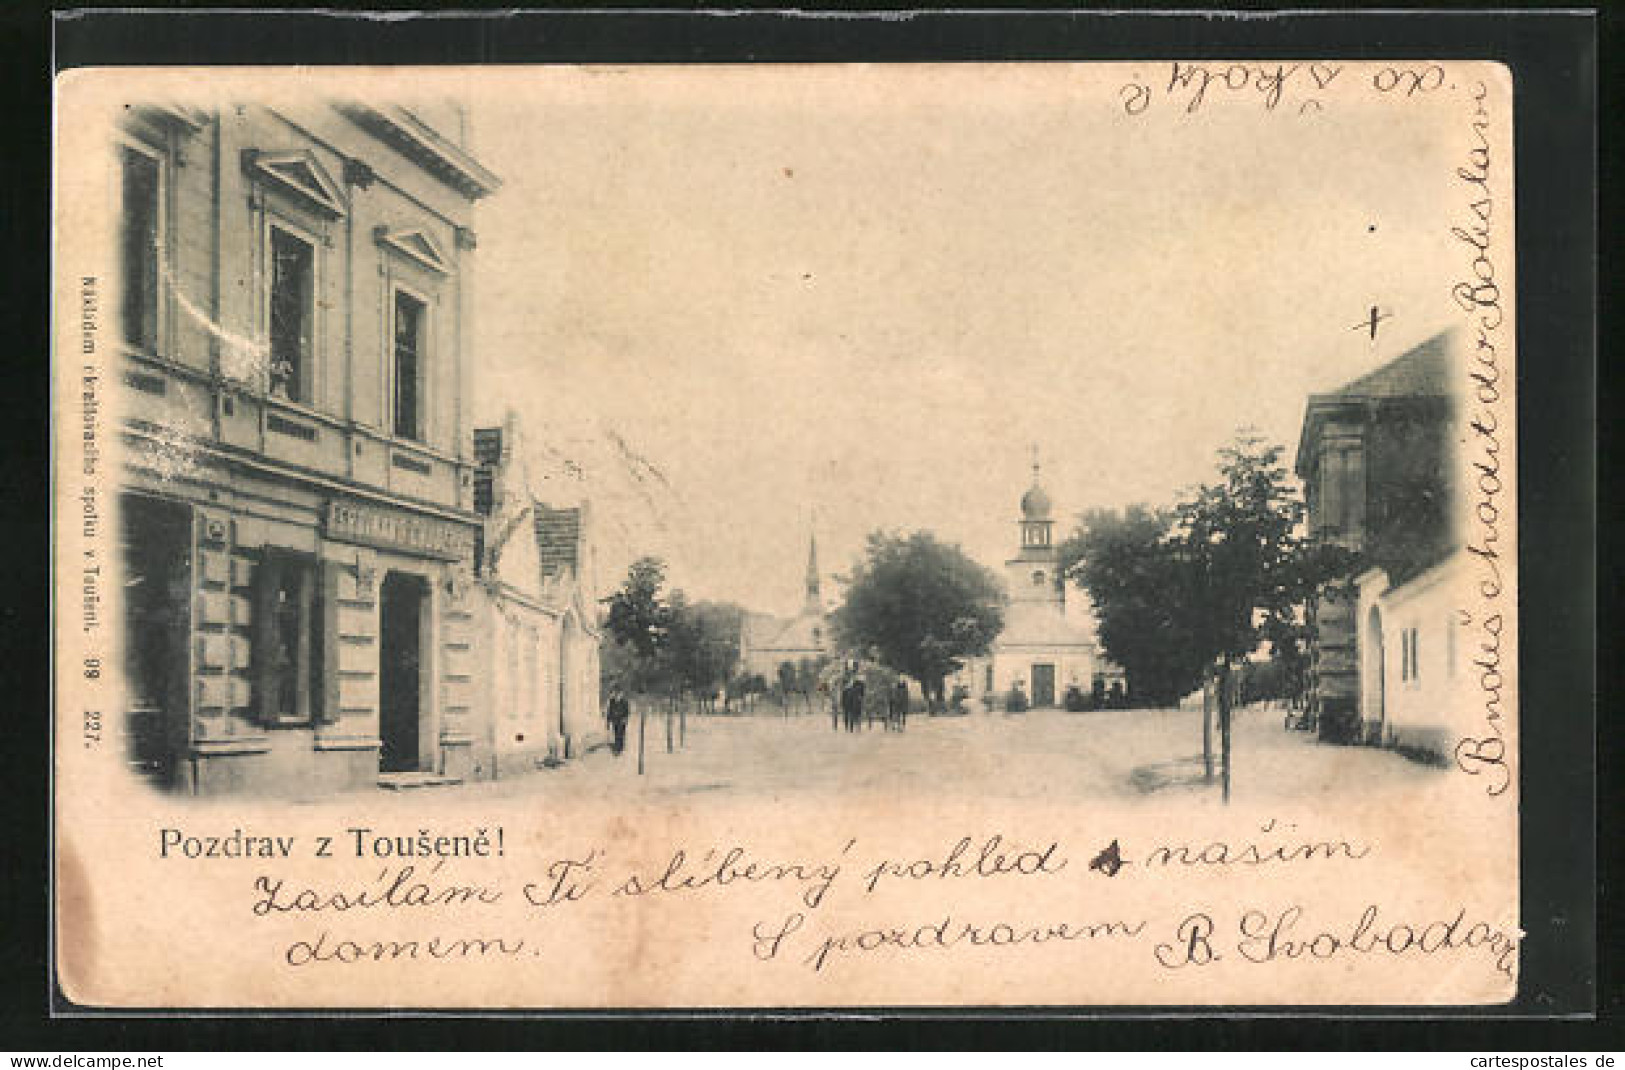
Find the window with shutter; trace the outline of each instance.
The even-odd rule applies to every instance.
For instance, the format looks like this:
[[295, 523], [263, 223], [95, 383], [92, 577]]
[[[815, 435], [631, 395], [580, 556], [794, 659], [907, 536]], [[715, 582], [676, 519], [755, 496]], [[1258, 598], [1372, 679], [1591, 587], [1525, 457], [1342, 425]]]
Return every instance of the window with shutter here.
[[120, 150], [122, 205], [120, 252], [123, 288], [121, 307], [123, 341], [146, 352], [156, 351], [158, 343], [160, 204], [161, 173], [158, 157], [125, 144]]

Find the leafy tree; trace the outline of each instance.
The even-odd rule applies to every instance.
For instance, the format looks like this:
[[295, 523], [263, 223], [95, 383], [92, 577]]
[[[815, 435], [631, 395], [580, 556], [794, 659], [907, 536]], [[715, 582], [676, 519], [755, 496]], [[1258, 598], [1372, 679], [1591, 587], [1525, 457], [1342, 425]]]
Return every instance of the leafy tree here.
[[1219, 453], [1219, 481], [1199, 487], [1177, 507], [1175, 538], [1189, 581], [1185, 586], [1198, 652], [1214, 669], [1224, 764], [1224, 793], [1228, 799], [1231, 675], [1233, 666], [1269, 639], [1284, 643], [1296, 634], [1303, 605], [1321, 582], [1352, 567], [1348, 554], [1337, 547], [1309, 540], [1303, 533], [1304, 503], [1288, 480], [1282, 448], [1245, 429]]
[[955, 546], [942, 543], [926, 531], [904, 536], [875, 532], [869, 536], [864, 557], [846, 582], [844, 603], [832, 614], [838, 639], [847, 649], [867, 653], [885, 666], [916, 679], [935, 709], [942, 707], [944, 677], [962, 667], [962, 658], [985, 654], [1003, 626], [1004, 590], [996, 577]]
[[[1066, 574], [1087, 589], [1095, 605], [1105, 652], [1123, 667], [1137, 696], [1159, 702], [1173, 701], [1208, 675], [1215, 685], [1228, 798], [1230, 700], [1235, 691], [1232, 668], [1267, 643], [1275, 666], [1272, 686], [1300, 695], [1307, 675], [1307, 634], [1302, 609], [1319, 584], [1353, 567], [1347, 551], [1308, 539], [1304, 532], [1305, 506], [1283, 464], [1284, 449], [1245, 429], [1218, 453], [1218, 479], [1194, 489], [1170, 511], [1134, 506], [1120, 513], [1101, 511], [1086, 515], [1079, 532], [1061, 547]], [[1204, 724], [1204, 749], [1208, 754], [1208, 726]]]
[[1088, 592], [1096, 614], [1099, 638], [1108, 657], [1123, 668], [1135, 699], [1151, 705], [1171, 705], [1198, 685], [1207, 662], [1195, 632], [1192, 610], [1181, 596], [1191, 585], [1184, 555], [1173, 533], [1173, 513], [1135, 504], [1121, 511], [1095, 510], [1083, 515], [1079, 530], [1060, 546], [1062, 573]]
[[797, 692], [808, 698], [818, 690], [823, 669], [831, 659], [826, 655], [821, 655], [815, 658], [800, 658], [796, 664], [795, 681], [795, 688]]
[[742, 613], [739, 607], [728, 603], [701, 602], [690, 605], [680, 590], [671, 595], [670, 605], [673, 633], [669, 656], [681, 686], [706, 697], [720, 688], [733, 672], [739, 657], [739, 638]]
[[664, 660], [662, 656], [670, 635], [671, 611], [662, 594], [667, 572], [664, 562], [655, 557], [643, 557], [633, 563], [620, 587], [604, 600], [608, 607], [603, 631], [610, 642], [603, 654], [605, 663], [624, 666], [626, 686], [631, 690], [645, 692], [659, 688], [664, 682]]

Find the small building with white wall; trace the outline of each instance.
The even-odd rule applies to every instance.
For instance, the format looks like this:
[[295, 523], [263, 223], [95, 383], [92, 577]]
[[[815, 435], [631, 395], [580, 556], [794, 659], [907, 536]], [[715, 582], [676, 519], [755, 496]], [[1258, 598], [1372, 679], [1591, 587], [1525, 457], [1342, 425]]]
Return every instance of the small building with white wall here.
[[471, 605], [477, 688], [473, 776], [492, 779], [524, 773], [573, 758], [603, 742], [605, 729], [600, 715], [596, 573], [590, 535], [588, 503], [556, 508], [533, 497], [517, 420], [511, 413], [502, 426], [475, 430], [475, 510], [486, 519], [477, 546], [478, 573]]
[[1391, 586], [1387, 572], [1377, 567], [1357, 576], [1361, 714], [1368, 742], [1435, 757], [1450, 754], [1462, 732], [1453, 713], [1462, 709], [1458, 688], [1464, 674], [1460, 634], [1460, 578], [1463, 571], [1463, 554], [1454, 554], [1399, 586]]

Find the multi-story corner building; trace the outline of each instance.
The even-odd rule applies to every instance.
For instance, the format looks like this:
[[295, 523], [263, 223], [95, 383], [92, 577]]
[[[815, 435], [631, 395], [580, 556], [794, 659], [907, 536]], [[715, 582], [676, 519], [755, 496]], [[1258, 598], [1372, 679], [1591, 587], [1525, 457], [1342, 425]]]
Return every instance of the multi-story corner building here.
[[154, 781], [180, 792], [323, 792], [372, 783], [466, 776], [473, 742], [468, 597], [476, 531], [467, 420], [474, 204], [500, 184], [469, 152], [466, 113], [457, 105], [406, 108], [336, 100], [302, 107], [248, 103], [209, 113], [168, 106], [126, 108], [116, 151], [125, 471], [121, 526], [125, 559], [127, 729], [133, 765]]
[[1449, 750], [1452, 688], [1459, 676], [1453, 578], [1461, 562], [1455, 474], [1457, 415], [1451, 382], [1460, 360], [1455, 334], [1445, 331], [1335, 392], [1309, 397], [1295, 468], [1305, 487], [1311, 534], [1356, 552], [1356, 572], [1322, 587], [1311, 610], [1315, 639], [1310, 670], [1322, 737], [1330, 741], [1384, 744], [1436, 754]]

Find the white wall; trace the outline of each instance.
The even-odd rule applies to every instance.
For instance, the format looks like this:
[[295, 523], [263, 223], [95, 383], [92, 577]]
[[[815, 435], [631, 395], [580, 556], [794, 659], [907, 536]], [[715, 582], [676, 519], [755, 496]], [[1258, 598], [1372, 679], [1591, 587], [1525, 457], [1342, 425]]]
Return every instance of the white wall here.
[[[1440, 756], [1448, 755], [1461, 729], [1467, 660], [1463, 656], [1461, 626], [1453, 594], [1462, 556], [1458, 554], [1396, 589], [1387, 586], [1386, 577], [1376, 573], [1361, 577], [1358, 621], [1362, 716], [1384, 744], [1424, 750]], [[1372, 629], [1372, 608], [1380, 618], [1380, 648]], [[1379, 678], [1382, 683], [1380, 697], [1374, 686]]]

